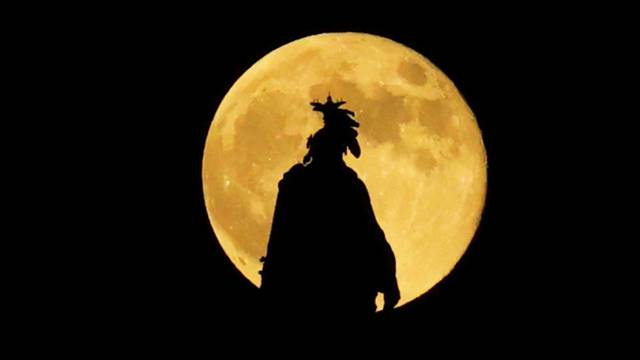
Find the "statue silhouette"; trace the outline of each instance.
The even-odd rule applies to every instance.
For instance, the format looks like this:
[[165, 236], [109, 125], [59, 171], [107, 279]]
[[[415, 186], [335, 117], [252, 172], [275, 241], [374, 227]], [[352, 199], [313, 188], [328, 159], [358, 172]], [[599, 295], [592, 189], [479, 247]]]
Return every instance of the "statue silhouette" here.
[[263, 264], [261, 290], [270, 314], [277, 316], [292, 316], [308, 319], [324, 320], [331, 319], [366, 319], [376, 311], [375, 299], [378, 293], [384, 293], [385, 310], [393, 309], [400, 297], [395, 275], [395, 257], [375, 217], [367, 189], [356, 173], [344, 163], [343, 156], [349, 151], [358, 158], [360, 151], [355, 128], [360, 125], [351, 117], [355, 113], [340, 108], [344, 101], [334, 102], [329, 95], [325, 103], [312, 102], [313, 110], [323, 113], [324, 127], [308, 138], [308, 152], [302, 161], [286, 172], [279, 184], [279, 189], [266, 256], [262, 258]]

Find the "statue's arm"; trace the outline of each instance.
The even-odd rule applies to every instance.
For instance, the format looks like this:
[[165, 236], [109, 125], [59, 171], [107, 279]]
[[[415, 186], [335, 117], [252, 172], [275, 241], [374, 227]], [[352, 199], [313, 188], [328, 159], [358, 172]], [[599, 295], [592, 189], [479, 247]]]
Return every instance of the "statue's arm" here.
[[375, 265], [378, 270], [377, 276], [379, 291], [384, 294], [384, 310], [391, 310], [400, 301], [400, 294], [396, 276], [396, 261], [394, 253], [390, 245], [387, 241], [384, 232], [377, 222], [366, 186], [361, 182], [363, 201], [367, 207], [367, 216], [371, 222], [369, 226], [372, 231], [372, 238], [375, 243], [377, 256]]

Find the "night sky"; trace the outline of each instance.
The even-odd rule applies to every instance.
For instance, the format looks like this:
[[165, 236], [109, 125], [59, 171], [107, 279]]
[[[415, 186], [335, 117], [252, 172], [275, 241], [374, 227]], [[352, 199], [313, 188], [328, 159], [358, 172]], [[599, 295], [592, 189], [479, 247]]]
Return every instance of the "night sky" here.
[[421, 340], [436, 337], [467, 340], [483, 338], [514, 344], [553, 341], [563, 336], [566, 328], [586, 321], [577, 309], [575, 292], [588, 281], [577, 265], [565, 259], [581, 257], [573, 250], [583, 241], [573, 230], [581, 215], [574, 207], [587, 187], [568, 176], [584, 163], [582, 147], [574, 138], [577, 120], [571, 110], [577, 95], [568, 85], [582, 77], [581, 64], [563, 53], [588, 41], [579, 31], [558, 31], [563, 19], [544, 13], [527, 17], [518, 13], [493, 19], [436, 12], [408, 17], [392, 15], [367, 18], [364, 14], [321, 10], [329, 5], [310, 5], [306, 17], [278, 16], [258, 23], [237, 13], [219, 13], [191, 18], [171, 11], [119, 13], [98, 20], [89, 17], [76, 23], [63, 24], [61, 33], [51, 36], [51, 51], [73, 53], [54, 76], [62, 82], [66, 71], [73, 72], [78, 102], [77, 115], [84, 120], [68, 127], [83, 135], [62, 151], [84, 158], [77, 165], [81, 173], [69, 187], [81, 194], [72, 228], [80, 244], [71, 255], [78, 264], [69, 268], [75, 300], [65, 303], [78, 312], [78, 329], [92, 329], [101, 339], [117, 333], [131, 339], [201, 338], [215, 343], [213, 334], [222, 331], [228, 338], [265, 339], [270, 325], [256, 322], [257, 290], [232, 265], [216, 241], [207, 216], [202, 193], [201, 162], [207, 132], [218, 104], [239, 75], [269, 51], [303, 36], [332, 31], [368, 32], [395, 40], [426, 56], [453, 81], [478, 119], [488, 156], [488, 189], [486, 205], [476, 236], [455, 269], [426, 295], [374, 323], [375, 331], [402, 339], [405, 334]]

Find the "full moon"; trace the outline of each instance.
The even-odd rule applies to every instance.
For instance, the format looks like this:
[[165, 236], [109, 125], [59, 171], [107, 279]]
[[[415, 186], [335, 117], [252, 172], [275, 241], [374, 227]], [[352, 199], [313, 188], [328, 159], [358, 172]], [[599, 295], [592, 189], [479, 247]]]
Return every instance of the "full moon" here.
[[422, 55], [403, 45], [386, 38], [362, 33], [327, 33], [299, 39], [274, 50], [255, 63], [235, 82], [218, 107], [207, 137], [202, 170], [205, 202], [211, 224], [221, 246], [240, 272], [256, 286], [260, 285], [261, 256], [265, 256], [280, 179], [285, 172], [305, 156], [307, 137], [322, 127], [322, 114], [312, 111], [309, 102], [324, 99], [328, 96], [348, 102], [344, 107], [353, 111], [360, 125], [358, 138], [362, 151], [361, 158], [345, 155], [345, 161], [366, 184], [377, 219], [396, 256], [397, 279], [401, 294], [400, 306], [427, 292], [450, 272], [466, 250], [478, 226], [485, 200], [487, 176], [487, 160], [480, 130], [472, 112], [450, 79]]

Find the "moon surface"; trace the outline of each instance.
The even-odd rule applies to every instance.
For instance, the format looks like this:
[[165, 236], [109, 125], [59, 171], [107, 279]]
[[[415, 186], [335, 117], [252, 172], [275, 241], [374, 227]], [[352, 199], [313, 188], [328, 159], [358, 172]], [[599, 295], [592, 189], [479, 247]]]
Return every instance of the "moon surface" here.
[[466, 250], [478, 226], [485, 200], [487, 176], [486, 154], [480, 130], [473, 114], [450, 79], [422, 55], [390, 39], [362, 33], [328, 33], [303, 38], [287, 44], [269, 53], [248, 69], [234, 84], [219, 105], [207, 136], [202, 169], [205, 202], [212, 227], [224, 251], [242, 274], [256, 286], [260, 284], [260, 257], [265, 255], [278, 189], [277, 185], [284, 172], [303, 159], [307, 137], [322, 127], [321, 114], [312, 110], [309, 104], [313, 99], [324, 100], [328, 93], [348, 103], [342, 107], [352, 110], [360, 124], [358, 138], [363, 152], [359, 160], [348, 154], [345, 159], [367, 186], [376, 216], [396, 256], [398, 285], [401, 293], [400, 306], [427, 292], [450, 272]]

